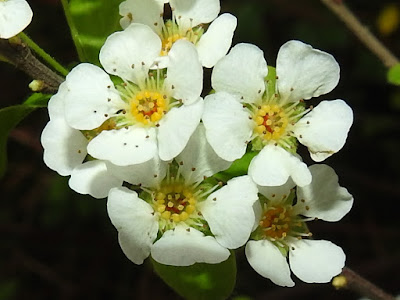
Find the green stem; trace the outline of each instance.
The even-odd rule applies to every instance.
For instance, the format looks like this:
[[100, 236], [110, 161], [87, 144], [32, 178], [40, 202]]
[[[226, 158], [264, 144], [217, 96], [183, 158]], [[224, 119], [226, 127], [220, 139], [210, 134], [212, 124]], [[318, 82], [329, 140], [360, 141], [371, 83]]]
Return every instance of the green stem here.
[[78, 30], [77, 30], [70, 11], [69, 6], [68, 0], [61, 0], [66, 18], [68, 24], [71, 32], [71, 35], [77, 51], [79, 59], [81, 62], [85, 61], [85, 57], [84, 53], [79, 36]]
[[30, 38], [25, 34], [22, 32], [18, 34], [18, 37], [30, 48], [38, 55], [42, 58], [52, 67], [57, 71], [64, 76], [66, 76], [69, 72], [67, 69], [60, 64], [53, 58], [41, 48]]

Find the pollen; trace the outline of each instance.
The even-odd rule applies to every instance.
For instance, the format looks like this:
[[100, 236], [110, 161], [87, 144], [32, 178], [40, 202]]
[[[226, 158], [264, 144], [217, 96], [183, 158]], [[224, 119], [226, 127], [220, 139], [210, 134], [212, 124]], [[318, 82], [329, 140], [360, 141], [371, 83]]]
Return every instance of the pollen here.
[[289, 119], [285, 111], [285, 109], [276, 104], [271, 105], [265, 105], [259, 106], [256, 110], [253, 115], [253, 119], [255, 122], [255, 126], [254, 131], [256, 135], [260, 136], [263, 140], [268, 141], [272, 140], [277, 141], [285, 134], [287, 127], [289, 123]]
[[161, 218], [166, 221], [171, 222], [176, 224], [180, 222], [184, 222], [191, 218], [192, 214], [196, 212], [196, 205], [197, 201], [193, 195], [193, 191], [189, 188], [183, 184], [175, 182], [162, 186], [159, 191], [155, 193], [155, 197], [153, 201], [153, 206], [155, 211], [159, 213]]
[[138, 92], [130, 101], [130, 112], [132, 116], [136, 121], [145, 125], [154, 125], [161, 120], [165, 113], [167, 112], [168, 108], [167, 104], [162, 94], [156, 91], [144, 90]]
[[292, 205], [287, 207], [269, 208], [264, 212], [259, 224], [263, 231], [264, 237], [274, 240], [283, 239], [288, 235], [291, 229], [291, 223], [292, 219], [291, 215], [292, 209]]

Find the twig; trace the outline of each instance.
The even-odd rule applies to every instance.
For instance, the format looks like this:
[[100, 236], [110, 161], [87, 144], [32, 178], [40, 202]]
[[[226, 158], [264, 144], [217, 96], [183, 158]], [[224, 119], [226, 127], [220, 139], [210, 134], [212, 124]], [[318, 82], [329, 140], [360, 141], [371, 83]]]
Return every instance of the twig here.
[[57, 92], [59, 85], [65, 80], [60, 76], [54, 72], [41, 62], [34, 56], [29, 48], [23, 43], [19, 40], [0, 40], [0, 52], [7, 60], [13, 64], [19, 69], [23, 71], [28, 75], [34, 79], [44, 81], [44, 88], [41, 90], [46, 93], [53, 93]]
[[340, 18], [347, 26], [361, 41], [368, 48], [382, 61], [385, 66], [389, 68], [399, 63], [399, 59], [384, 46], [357, 18], [349, 8], [340, 1], [330, 0], [321, 0], [324, 4]]
[[333, 286], [338, 289], [342, 288], [346, 288], [351, 290], [372, 300], [395, 300], [395, 297], [387, 293], [375, 285], [347, 267], [345, 267], [340, 275], [334, 278], [332, 282]]

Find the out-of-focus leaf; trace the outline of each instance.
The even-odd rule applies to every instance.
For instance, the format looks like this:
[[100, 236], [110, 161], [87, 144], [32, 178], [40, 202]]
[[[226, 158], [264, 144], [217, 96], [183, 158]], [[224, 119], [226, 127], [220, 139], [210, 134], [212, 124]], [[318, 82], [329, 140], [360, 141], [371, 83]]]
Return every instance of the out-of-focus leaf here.
[[191, 300], [212, 300], [227, 299], [232, 292], [236, 281], [236, 262], [234, 253], [232, 250], [230, 257], [224, 262], [217, 264], [210, 264], [200, 263], [185, 267], [171, 266], [160, 264], [153, 260], [151, 260], [154, 268], [158, 275], [172, 288], [179, 294], [186, 299]]
[[46, 107], [48, 99], [52, 96], [50, 95], [38, 93], [33, 93], [23, 104], [7, 107], [0, 110], [0, 179], [4, 174], [6, 169], [7, 161], [7, 139], [10, 131], [22, 120], [30, 113], [37, 108], [42, 107]]
[[398, 64], [390, 68], [387, 74], [387, 78], [388, 82], [393, 84], [396, 85], [400, 85], [400, 64]]
[[68, 6], [63, 8], [69, 10], [70, 17], [76, 30], [76, 32], [72, 32], [74, 36], [74, 40], [82, 61], [99, 64], [99, 59], [98, 57], [100, 49], [109, 35], [114, 32], [121, 29], [119, 22], [121, 17], [119, 14], [119, 5], [122, 0], [70, 0]]

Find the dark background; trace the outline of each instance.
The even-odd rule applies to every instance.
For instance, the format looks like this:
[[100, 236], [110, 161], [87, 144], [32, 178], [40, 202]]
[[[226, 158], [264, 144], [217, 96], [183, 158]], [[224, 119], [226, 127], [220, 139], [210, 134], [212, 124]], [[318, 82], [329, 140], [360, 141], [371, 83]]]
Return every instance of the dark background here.
[[[378, 59], [369, 52], [321, 2], [316, 0], [250, 0], [222, 0], [222, 11], [238, 16], [238, 25], [233, 43], [245, 42], [254, 43], [264, 50], [267, 62], [274, 66], [279, 46], [291, 39], [297, 39], [334, 55], [341, 67], [341, 78], [338, 86], [328, 95], [312, 101], [314, 105], [323, 99], [344, 99], [354, 110], [354, 123], [345, 147], [325, 162], [336, 169], [341, 183], [355, 196], [353, 210], [340, 222], [332, 223], [317, 221], [309, 225], [316, 238], [329, 240], [341, 246], [347, 255], [347, 266], [358, 272], [391, 293], [400, 293], [399, 211], [400, 191], [399, 178], [400, 88], [386, 84], [386, 69]], [[76, 194], [67, 187], [68, 179], [60, 176], [45, 166], [42, 159], [43, 152], [40, 142], [40, 134], [48, 119], [46, 108], [30, 114], [11, 134], [8, 145], [9, 163], [6, 175], [0, 182], [0, 299], [180, 299], [153, 272], [150, 265], [136, 266], [125, 257], [118, 244], [116, 231], [108, 219], [105, 199], [98, 200]], [[238, 250], [238, 283], [232, 297], [246, 296], [252, 299], [359, 299], [358, 295], [349, 291], [336, 291], [328, 284], [306, 284], [296, 280], [295, 288], [280, 288], [250, 269], [242, 250]], [[26, 31], [36, 42], [66, 65], [78, 61], [59, 0], [30, 0], [35, 15], [33, 21]], [[376, 34], [395, 54], [400, 55], [400, 29], [388, 36], [380, 34], [375, 24], [380, 11], [389, 1], [348, 0], [347, 4], [370, 30]], [[32, 80], [13, 67], [2, 63], [0, 67], [0, 107], [21, 103], [29, 94], [28, 83]], [[304, 148], [302, 150], [307, 163], [312, 164]]]

